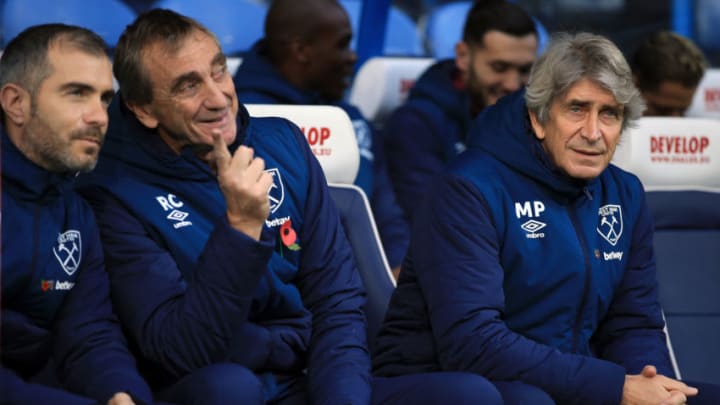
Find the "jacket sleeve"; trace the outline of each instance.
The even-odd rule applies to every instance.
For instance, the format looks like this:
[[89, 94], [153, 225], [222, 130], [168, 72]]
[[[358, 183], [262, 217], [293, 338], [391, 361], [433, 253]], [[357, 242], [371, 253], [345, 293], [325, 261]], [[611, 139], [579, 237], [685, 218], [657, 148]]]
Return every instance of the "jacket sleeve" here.
[[236, 352], [234, 360], [252, 370], [265, 363], [271, 348], [269, 331], [247, 320], [253, 294], [266, 268], [273, 247], [271, 235], [263, 233], [260, 241], [256, 241], [230, 227], [224, 216], [218, 219], [198, 260], [192, 280], [184, 279], [169, 251], [155, 241], [138, 220], [117, 200], [107, 193], [95, 190], [86, 190], [85, 195], [90, 198], [100, 224], [107, 265], [110, 276], [113, 301], [122, 324], [129, 332], [144, 356], [177, 377], [226, 358], [231, 339], [238, 345], [238, 333], [249, 341], [243, 356]]
[[394, 268], [400, 265], [407, 251], [409, 243], [409, 231], [404, 214], [397, 201], [393, 187], [390, 181], [383, 141], [378, 131], [373, 130], [373, 152], [374, 156], [373, 169], [373, 189], [370, 202], [373, 214], [390, 267]]
[[108, 278], [103, 263], [103, 256], [96, 225], [92, 220], [90, 226], [85, 228], [91, 231], [83, 233], [82, 248], [84, 252], [75, 285], [65, 298], [54, 324], [54, 351], [59, 379], [69, 390], [106, 403], [116, 392], [125, 392], [143, 403], [152, 403], [151, 391], [136, 369], [134, 360], [128, 350], [117, 319], [112, 310]]
[[643, 194], [639, 218], [633, 230], [629, 261], [620, 286], [614, 297], [606, 316], [593, 339], [599, 356], [624, 366], [629, 374], [639, 374], [644, 366], [650, 364], [655, 366], [659, 373], [671, 377], [675, 376], [667, 348], [662, 313], [658, 298], [658, 289], [653, 244], [653, 229], [651, 216]]
[[431, 179], [444, 170], [445, 166], [442, 147], [434, 137], [434, 130], [416, 109], [404, 106], [394, 112], [385, 124], [383, 131], [387, 153], [388, 171], [399, 204], [407, 218], [412, 221], [417, 204], [425, 196]]
[[504, 304], [503, 281], [504, 270], [499, 262], [499, 252], [503, 243], [492, 222], [487, 204], [477, 189], [463, 180], [448, 176], [439, 180], [420, 209], [412, 230], [413, 234], [410, 251], [415, 265], [419, 283], [425, 297], [441, 369], [477, 373], [491, 380], [518, 380], [542, 388], [559, 403], [586, 404], [618, 404], [621, 400], [625, 371], [622, 367], [609, 361], [573, 354], [567, 354], [511, 331], [503, 321]]
[[298, 129], [298, 143], [308, 164], [309, 180], [308, 197], [303, 214], [305, 221], [299, 235], [302, 254], [297, 282], [304, 304], [312, 314], [312, 332], [308, 360], [308, 393], [310, 402], [316, 404], [368, 404], [370, 400], [370, 363], [366, 340], [366, 326], [363, 308], [365, 301], [364, 289], [336, 209], [329, 194], [323, 172]]
[[4, 367], [0, 367], [0, 392], [2, 395], [1, 403], [9, 405], [38, 404], [53, 403], [67, 405], [98, 405], [100, 402], [96, 400], [79, 396], [53, 387], [25, 381], [12, 371]]

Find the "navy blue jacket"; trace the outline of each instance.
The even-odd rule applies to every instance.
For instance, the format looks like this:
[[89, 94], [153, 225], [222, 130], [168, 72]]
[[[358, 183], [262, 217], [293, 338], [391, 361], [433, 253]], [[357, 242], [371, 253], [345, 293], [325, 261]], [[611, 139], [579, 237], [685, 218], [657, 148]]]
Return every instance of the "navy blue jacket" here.
[[[146, 128], [116, 98], [110, 108], [111, 123], [98, 167], [84, 182], [83, 192], [94, 206], [101, 229], [116, 311], [140, 352], [144, 365], [163, 377], [153, 382], [166, 385], [199, 368], [221, 361], [232, 361], [248, 367], [262, 378], [269, 400], [282, 393], [307, 368], [309, 397], [316, 403], [364, 404], [369, 401], [370, 364], [366, 346], [363, 288], [335, 208], [329, 196], [323, 172], [298, 127], [280, 118], [250, 118], [242, 106], [238, 116], [238, 136], [230, 148], [232, 152], [241, 144], [251, 146], [275, 179], [271, 194], [271, 212], [259, 242], [234, 229], [227, 223], [225, 200], [212, 171], [187, 148], [177, 156], [154, 131]], [[281, 238], [281, 228], [288, 232]]]
[[458, 370], [476, 372], [492, 380], [519, 380], [540, 387], [560, 403], [620, 404], [625, 374], [638, 374], [646, 364], [654, 364], [660, 373], [674, 376], [666, 346], [658, 297], [652, 237], [653, 230], [641, 183], [635, 176], [611, 165], [590, 183], [570, 179], [552, 167], [542, 147], [531, 132], [522, 92], [506, 97], [480, 115], [470, 135], [471, 146], [433, 185], [425, 203], [421, 204], [412, 231], [411, 246], [378, 341], [374, 367], [378, 374], [386, 376], [433, 370]]
[[135, 363], [127, 348], [116, 317], [112, 313], [107, 275], [105, 271], [97, 226], [90, 208], [72, 189], [74, 175], [50, 173], [30, 161], [19, 151], [2, 129], [2, 305], [1, 324], [2, 336], [0, 377], [4, 399], [20, 403], [51, 401], [43, 395], [42, 388], [27, 384], [24, 380], [41, 371], [51, 358], [57, 366], [57, 377], [68, 390], [105, 403], [116, 392], [127, 391], [139, 401], [152, 402], [152, 397], [149, 389], [135, 368]]
[[318, 94], [301, 90], [295, 87], [282, 77], [275, 67], [262, 55], [262, 41], [259, 41], [245, 56], [234, 78], [236, 88], [240, 102], [262, 104], [296, 104], [315, 105], [330, 104], [340, 107], [349, 115], [354, 127], [360, 152], [360, 168], [355, 182], [368, 196], [385, 252], [391, 267], [395, 267], [400, 264], [407, 250], [409, 230], [397, 201], [389, 178], [384, 148], [379, 134], [363, 116], [357, 108], [345, 102], [332, 102], [324, 99]]
[[457, 88], [454, 82], [457, 72], [454, 60], [445, 60], [436, 63], [428, 68], [420, 77], [411, 90], [406, 102], [392, 113], [386, 122], [382, 132], [386, 143], [389, 174], [399, 203], [408, 218], [414, 218], [414, 212], [418, 204], [425, 196], [431, 179], [443, 171], [449, 162], [466, 149], [465, 139], [471, 119], [470, 98], [465, 90]]

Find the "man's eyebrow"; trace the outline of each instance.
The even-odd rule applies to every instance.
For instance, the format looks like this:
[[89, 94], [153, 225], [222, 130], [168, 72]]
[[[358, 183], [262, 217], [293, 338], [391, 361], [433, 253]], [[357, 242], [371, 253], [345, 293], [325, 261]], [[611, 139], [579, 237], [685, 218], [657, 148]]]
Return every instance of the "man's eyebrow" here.
[[575, 106], [586, 107], [590, 105], [591, 103], [590, 101], [578, 99], [569, 99], [563, 104], [566, 106]]
[[201, 77], [199, 73], [195, 71], [191, 71], [183, 74], [175, 78], [171, 83], [170, 90], [171, 88], [171, 93], [175, 93], [179, 91], [180, 87], [184, 84], [188, 82], [196, 81], [200, 81]]
[[226, 64], [226, 59], [227, 59], [225, 54], [221, 52], [218, 52], [214, 57], [211, 63], [212, 66], [223, 64]]
[[61, 85], [60, 89], [63, 91], [70, 90], [72, 90], [94, 91], [95, 89], [93, 86], [86, 83], [80, 82], [69, 82]]

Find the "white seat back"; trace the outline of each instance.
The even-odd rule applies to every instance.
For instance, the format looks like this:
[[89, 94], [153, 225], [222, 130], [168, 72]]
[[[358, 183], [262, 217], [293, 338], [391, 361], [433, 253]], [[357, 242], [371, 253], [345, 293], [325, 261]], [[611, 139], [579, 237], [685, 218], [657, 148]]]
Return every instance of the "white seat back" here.
[[624, 134], [614, 156], [613, 163], [624, 169], [634, 173], [640, 178], [647, 190], [703, 190], [720, 192], [720, 121], [698, 118], [644, 117], [639, 120], [639, 126], [629, 130]]
[[720, 69], [708, 69], [699, 84], [691, 104], [686, 113], [686, 117], [700, 117], [720, 119]]
[[416, 80], [429, 66], [435, 60], [431, 58], [383, 57], [374, 57], [365, 62], [359, 70], [354, 80], [349, 99], [350, 103], [358, 107], [366, 118], [376, 123], [381, 123], [392, 111], [403, 103]]
[[322, 105], [291, 105], [245, 104], [251, 116], [258, 117], [266, 117], [273, 116], [285, 118], [297, 125], [304, 134], [314, 154], [323, 169], [328, 182], [335, 183], [353, 184], [359, 169], [359, 152], [352, 123], [346, 112], [339, 107]]

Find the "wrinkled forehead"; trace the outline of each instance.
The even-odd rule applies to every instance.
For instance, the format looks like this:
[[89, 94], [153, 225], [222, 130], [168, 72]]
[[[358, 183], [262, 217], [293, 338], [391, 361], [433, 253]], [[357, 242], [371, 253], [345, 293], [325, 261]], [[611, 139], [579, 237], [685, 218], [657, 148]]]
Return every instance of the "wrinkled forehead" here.
[[191, 71], [210, 67], [220, 59], [224, 60], [219, 44], [214, 36], [199, 30], [195, 30], [180, 38], [169, 40], [159, 39], [148, 44], [141, 50], [141, 62], [153, 83], [173, 80], [173, 78]]

